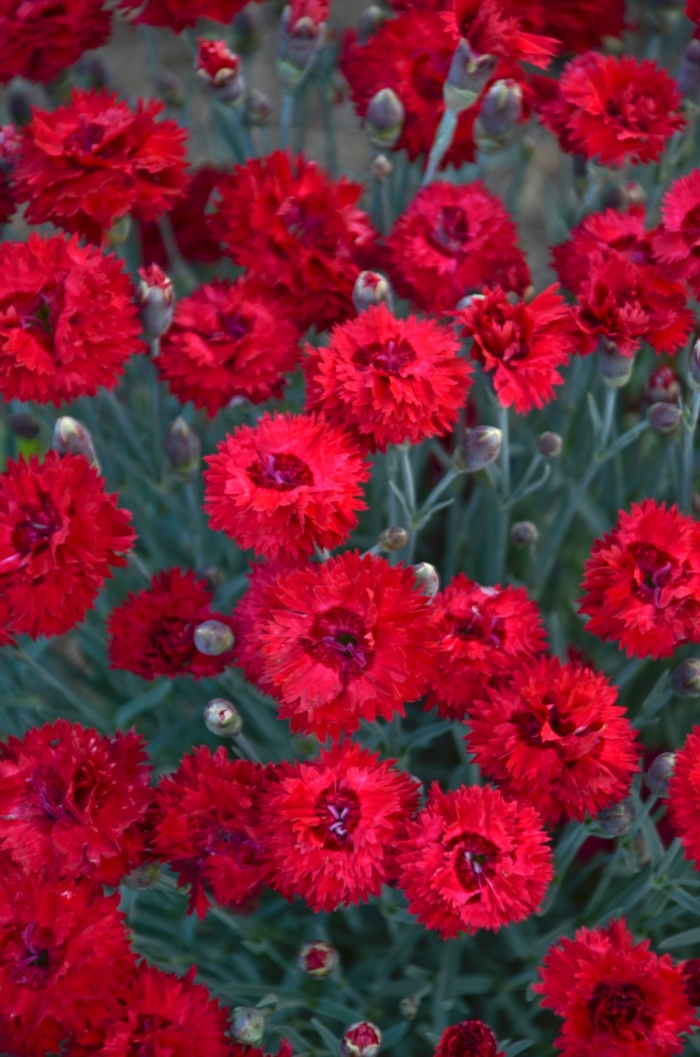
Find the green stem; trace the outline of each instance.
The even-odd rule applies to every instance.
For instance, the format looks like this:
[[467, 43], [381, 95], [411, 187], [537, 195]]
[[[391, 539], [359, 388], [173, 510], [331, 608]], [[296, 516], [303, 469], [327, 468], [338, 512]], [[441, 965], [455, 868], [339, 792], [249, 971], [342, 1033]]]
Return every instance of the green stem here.
[[498, 531], [493, 572], [493, 583], [501, 583], [505, 574], [510, 516], [510, 494], [511, 484], [510, 461], [509, 422], [508, 409], [499, 405], [499, 425], [502, 435], [500, 458], [501, 477], [500, 486], [501, 501], [499, 505], [498, 526]]
[[694, 465], [694, 439], [700, 408], [700, 393], [694, 391], [690, 411], [690, 420], [684, 424], [683, 449], [683, 468], [681, 484], [680, 507], [686, 513], [690, 513], [692, 505], [692, 485]]
[[279, 145], [282, 150], [286, 149], [289, 145], [294, 109], [294, 92], [289, 89], [283, 90], [281, 111], [279, 141]]
[[436, 131], [422, 183], [423, 187], [431, 183], [444, 157], [451, 145], [457, 125], [458, 114], [448, 106], [443, 113], [440, 123]]

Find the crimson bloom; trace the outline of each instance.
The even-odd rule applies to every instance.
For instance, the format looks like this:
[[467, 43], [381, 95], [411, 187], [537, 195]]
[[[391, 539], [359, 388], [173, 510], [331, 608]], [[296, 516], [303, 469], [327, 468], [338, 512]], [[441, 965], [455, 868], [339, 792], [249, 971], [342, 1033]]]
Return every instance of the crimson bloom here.
[[86, 611], [91, 608], [106, 579], [111, 576], [110, 567], [126, 565], [125, 554], [132, 548], [135, 536], [130, 527], [130, 513], [116, 508], [116, 496], [105, 493], [102, 480], [83, 456], [66, 455], [61, 458], [53, 451], [49, 451], [41, 464], [35, 456], [29, 461], [8, 462], [6, 471], [0, 477], [0, 591], [9, 614], [9, 622], [13, 631], [33, 636], [62, 634], [84, 618]]
[[264, 802], [263, 814], [267, 822], [267, 841], [273, 865], [274, 887], [289, 899], [300, 895], [314, 911], [332, 911], [341, 904], [358, 903], [379, 892], [391, 873], [391, 851], [418, 805], [416, 783], [409, 775], [394, 768], [391, 761], [383, 760], [352, 742], [346, 741], [320, 753], [318, 760], [299, 764], [275, 781]]
[[624, 919], [614, 919], [606, 929], [579, 929], [574, 940], [564, 937], [549, 949], [540, 972], [542, 981], [532, 987], [543, 996], [542, 1005], [565, 1019], [556, 1044], [565, 1057], [574, 1057], [593, 1052], [609, 1057], [661, 1057], [682, 1052], [681, 1033], [688, 1031], [696, 1020], [685, 992], [681, 969], [674, 966], [668, 954], [659, 956], [650, 951], [648, 939], [636, 945]]
[[231, 626], [235, 636], [234, 655], [236, 664], [243, 669], [249, 682], [257, 685], [264, 671], [264, 660], [260, 652], [260, 627], [259, 618], [265, 590], [269, 585], [275, 583], [280, 572], [290, 572], [297, 562], [275, 560], [271, 562], [251, 563], [247, 572], [248, 585], [247, 590], [237, 604], [231, 616]]
[[624, 709], [617, 704], [617, 692], [604, 675], [579, 664], [562, 664], [556, 657], [544, 657], [524, 662], [512, 674], [508, 683], [495, 686], [469, 709], [468, 746], [485, 774], [500, 784], [505, 794], [532, 804], [544, 820], [554, 826], [562, 817], [583, 819], [587, 811], [592, 815], [627, 795], [637, 764], [639, 746]]
[[518, 16], [525, 30], [554, 38], [561, 43], [562, 51], [579, 53], [595, 48], [601, 48], [606, 37], [620, 38], [625, 28], [625, 0], [560, 0], [556, 3], [551, 3], [546, 0], [507, 0], [505, 7]]
[[312, 161], [277, 151], [263, 159], [250, 159], [221, 182], [217, 213], [210, 220], [212, 232], [222, 241], [235, 262], [287, 301], [289, 313], [303, 330], [314, 324], [319, 332], [353, 315], [352, 290], [361, 269], [360, 263], [373, 244], [374, 233], [367, 215], [356, 206], [363, 187], [344, 178], [334, 182]]
[[497, 287], [473, 298], [468, 306], [457, 313], [456, 318], [463, 327], [465, 335], [473, 337], [471, 355], [488, 372], [494, 372], [493, 382], [500, 404], [506, 408], [514, 404], [517, 413], [526, 413], [534, 407], [541, 408], [554, 397], [554, 386], [564, 382], [557, 367], [565, 365], [576, 348], [576, 331], [570, 310], [554, 286], [550, 286], [530, 302], [510, 303], [503, 289]]
[[59, 73], [76, 62], [85, 50], [99, 47], [107, 41], [110, 31], [110, 13], [101, 0], [35, 0], [31, 3], [18, 3], [14, 0], [3, 0], [0, 4], [0, 82], [6, 83], [16, 76], [47, 84], [56, 78]]
[[645, 207], [641, 204], [633, 204], [625, 212], [612, 208], [587, 216], [580, 224], [573, 228], [568, 240], [552, 249], [552, 259], [562, 285], [577, 294], [589, 278], [592, 258], [602, 257], [604, 261], [614, 252], [638, 267], [653, 269], [653, 281], [661, 274], [655, 264], [652, 243], [656, 230], [647, 232], [645, 225]]
[[286, 316], [285, 303], [264, 293], [258, 283], [242, 278], [235, 282], [217, 281], [199, 286], [195, 292], [178, 303], [173, 324], [162, 340], [160, 353], [157, 362], [160, 373], [181, 401], [192, 400], [196, 407], [205, 407], [210, 417], [235, 398], [243, 397], [257, 404], [274, 397], [281, 397], [286, 373], [293, 370], [299, 358], [299, 329]]
[[491, 1029], [480, 1020], [470, 1019], [448, 1027], [443, 1031], [435, 1051], [434, 1057], [504, 1057], [498, 1048], [496, 1037]]
[[[204, 165], [192, 172], [183, 194], [167, 212], [178, 249], [186, 261], [209, 263], [217, 262], [222, 256], [221, 246], [208, 230], [206, 210], [213, 192], [223, 177], [223, 173], [211, 166]], [[152, 220], [140, 224], [144, 263], [149, 264], [155, 263], [164, 268], [169, 264], [168, 254], [162, 240], [158, 224]]]
[[110, 666], [133, 672], [148, 680], [163, 676], [191, 675], [196, 679], [214, 677], [233, 661], [231, 648], [215, 657], [197, 651], [194, 640], [195, 628], [205, 621], [214, 620], [230, 626], [230, 617], [211, 611], [212, 593], [191, 569], [183, 574], [178, 568], [154, 574], [150, 588], [130, 594], [125, 602], [111, 613], [108, 622]]
[[390, 566], [384, 559], [369, 555], [360, 558], [357, 552], [347, 552], [324, 563], [280, 574], [263, 592], [255, 631], [264, 668], [259, 685], [280, 702], [279, 717], [290, 720], [292, 731], [312, 732], [322, 739], [330, 735], [334, 740], [359, 728], [360, 719], [391, 718], [395, 712], [404, 715], [404, 704], [424, 694], [432, 671], [435, 636], [426, 597], [417, 590], [413, 570]]
[[654, 239], [654, 252], [662, 265], [672, 267], [675, 274], [684, 280], [696, 296], [700, 295], [700, 170], [694, 170], [672, 183], [665, 195], [661, 206], [662, 224]]
[[683, 747], [676, 755], [673, 774], [669, 782], [668, 795], [668, 809], [674, 832], [678, 834], [684, 847], [685, 857], [700, 863], [700, 759], [700, 726], [695, 726], [687, 738]]
[[161, 779], [157, 790], [153, 824], [152, 847], [158, 857], [170, 863], [179, 876], [179, 885], [191, 883], [190, 908], [203, 918], [209, 907], [205, 886], [209, 887], [217, 904], [238, 906], [255, 896], [271, 877], [269, 859], [262, 842], [261, 792], [266, 768], [246, 760], [229, 760], [222, 745], [212, 756], [207, 747], [201, 747], [183, 758], [177, 771]]
[[313, 553], [315, 547], [330, 549], [344, 542], [357, 524], [356, 511], [365, 509], [360, 486], [371, 476], [357, 444], [345, 433], [317, 415], [264, 414], [253, 427], [241, 426], [221, 442], [216, 454], [207, 458], [205, 505], [213, 530], [226, 532], [244, 549], [252, 548], [257, 555], [299, 557]]
[[658, 160], [669, 137], [684, 125], [685, 120], [679, 110], [681, 99], [675, 83], [666, 71], [651, 60], [642, 60], [629, 56], [616, 57], [587, 52], [567, 64], [559, 81], [556, 96], [539, 106], [540, 115], [545, 125], [558, 135], [563, 149], [585, 154], [589, 158], [596, 158], [604, 165], [641, 164]]
[[6, 223], [12, 216], [16, 210], [15, 192], [11, 177], [21, 144], [21, 135], [12, 124], [0, 126], [0, 224]]
[[496, 789], [466, 786], [445, 794], [433, 783], [427, 805], [414, 821], [408, 822], [406, 837], [397, 844], [398, 885], [406, 894], [410, 910], [429, 928], [437, 930], [445, 940], [465, 931], [472, 933], [481, 928], [497, 930], [505, 925], [523, 920], [538, 908], [553, 874], [552, 855], [540, 818], [531, 806], [507, 799]]
[[601, 539], [594, 542], [590, 557], [585, 564], [583, 587], [586, 592], [579, 610], [591, 618], [586, 626], [588, 631], [606, 641], [618, 641], [629, 656], [669, 657], [681, 644], [700, 641], [700, 527], [693, 519], [650, 498], [633, 505], [630, 512], [621, 511], [615, 528]]
[[396, 223], [387, 241], [390, 254], [389, 272], [398, 293], [425, 311], [452, 311], [464, 295], [481, 291], [484, 286], [499, 285], [506, 290], [522, 294], [530, 283], [530, 274], [524, 256], [516, 244], [516, 230], [501, 201], [478, 181], [461, 185], [437, 181], [419, 191]]
[[471, 383], [469, 364], [458, 356], [459, 344], [452, 331], [431, 320], [420, 320], [414, 316], [398, 320], [382, 302], [363, 312], [355, 319], [332, 329], [329, 347], [307, 348], [305, 371], [307, 379], [307, 408], [321, 412], [332, 421], [351, 430], [370, 450], [385, 450], [388, 444], [416, 443], [426, 438], [447, 433], [456, 421]]
[[106, 92], [74, 90], [69, 103], [51, 112], [34, 110], [31, 122], [25, 130], [21, 153], [13, 175], [18, 200], [28, 202], [26, 215], [29, 222], [37, 224], [49, 221], [66, 230], [84, 235], [89, 241], [100, 243], [115, 220], [129, 213], [143, 220], [155, 219], [172, 205], [181, 194], [186, 182], [184, 159], [185, 132], [172, 120], [155, 121], [164, 108], [162, 103], [139, 100], [135, 111]]
[[511, 673], [524, 662], [541, 653], [545, 647], [545, 631], [537, 605], [529, 599], [525, 588], [504, 587], [483, 587], [460, 573], [446, 588], [435, 596], [431, 609], [439, 640], [437, 664], [427, 707], [437, 704], [438, 715], [461, 720], [474, 700], [483, 696], [485, 688], [508, 679]]
[[144, 839], [140, 825], [152, 799], [144, 740], [133, 732], [106, 736], [61, 719], [28, 732], [21, 741], [12, 737], [0, 747], [0, 845], [33, 878], [45, 870], [62, 877], [85, 878], [96, 884], [118, 885], [122, 876], [143, 861]]
[[453, 0], [452, 10], [448, 9], [444, 17], [454, 36], [466, 39], [476, 55], [494, 55], [528, 62], [537, 66], [546, 67], [557, 50], [557, 40], [523, 31], [520, 21], [507, 0]]
[[113, 389], [131, 353], [142, 352], [141, 329], [133, 299], [133, 289], [120, 261], [112, 255], [106, 257], [93, 247], [81, 247], [77, 238], [69, 239], [62, 235], [46, 238], [32, 232], [27, 242], [6, 242], [0, 245], [0, 390], [5, 398], [59, 404], [82, 395], [94, 395], [101, 385]]

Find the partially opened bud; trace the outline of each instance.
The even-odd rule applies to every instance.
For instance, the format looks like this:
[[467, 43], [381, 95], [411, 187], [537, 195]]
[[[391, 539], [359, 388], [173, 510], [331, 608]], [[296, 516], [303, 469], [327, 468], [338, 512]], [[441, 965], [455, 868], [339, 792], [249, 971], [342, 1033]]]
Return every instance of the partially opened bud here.
[[216, 698], [209, 701], [204, 709], [203, 716], [204, 723], [209, 731], [219, 737], [236, 737], [242, 731], [243, 721], [233, 703], [223, 698]]
[[122, 878], [122, 884], [127, 888], [133, 891], [142, 891], [153, 887], [159, 880], [161, 871], [160, 864], [156, 861], [150, 861], [140, 865]]
[[230, 1032], [235, 1041], [247, 1046], [258, 1046], [263, 1037], [265, 1026], [265, 1019], [263, 1014], [259, 1009], [251, 1007], [235, 1007], [233, 1011]]
[[678, 665], [673, 671], [671, 680], [673, 689], [676, 695], [683, 698], [693, 698], [700, 697], [700, 660], [692, 658], [685, 661]]
[[233, 633], [228, 625], [216, 619], [210, 619], [198, 625], [194, 631], [194, 645], [199, 652], [208, 656], [219, 656], [227, 652], [233, 647], [235, 640]]
[[503, 79], [495, 82], [488, 90], [482, 100], [474, 127], [474, 137], [477, 144], [482, 150], [493, 149], [504, 145], [521, 120], [522, 114], [523, 90], [519, 83], [511, 79]]
[[392, 311], [393, 301], [391, 287], [387, 279], [379, 273], [371, 271], [363, 271], [359, 275], [355, 283], [352, 294], [353, 304], [358, 313], [372, 306], [386, 303], [388, 309]]
[[314, 978], [322, 978], [331, 974], [339, 964], [339, 954], [333, 946], [323, 941], [314, 941], [301, 947], [298, 958], [300, 966], [305, 973]]
[[263, 92], [253, 87], [250, 91], [245, 104], [245, 112], [244, 116], [246, 123], [252, 126], [260, 127], [265, 125], [269, 122], [272, 115], [272, 105], [268, 96]]
[[245, 91], [245, 84], [240, 67], [240, 58], [230, 51], [223, 40], [209, 40], [198, 38], [198, 52], [195, 64], [195, 69], [198, 77], [219, 101], [228, 104], [242, 103]]
[[647, 420], [654, 430], [663, 434], [672, 432], [678, 428], [680, 424], [682, 413], [680, 406], [671, 404], [666, 402], [658, 402], [649, 407], [647, 414]]
[[318, 0], [306, 0], [301, 5], [294, 5], [301, 11], [295, 11], [290, 4], [283, 9], [280, 21], [278, 44], [278, 72], [284, 89], [293, 89], [313, 62], [323, 42], [327, 4]]
[[674, 370], [669, 365], [661, 365], [651, 372], [646, 384], [646, 393], [651, 404], [664, 402], [677, 405], [682, 393], [680, 380]]
[[385, 551], [394, 552], [403, 548], [406, 544], [408, 540], [408, 531], [402, 527], [396, 526], [390, 526], [381, 532], [377, 542], [380, 549]]
[[52, 447], [60, 455], [72, 454], [84, 456], [91, 466], [100, 471], [100, 466], [89, 430], [82, 424], [70, 416], [62, 416], [56, 420], [53, 436]]
[[198, 435], [183, 417], [179, 416], [171, 423], [163, 443], [165, 453], [174, 472], [185, 479], [190, 479], [196, 475], [199, 468], [201, 452], [201, 442]]
[[627, 384], [631, 377], [634, 365], [634, 357], [627, 357], [622, 354], [614, 343], [608, 339], [601, 337], [598, 350], [599, 354], [599, 365], [601, 374], [606, 385], [610, 388], [620, 388]]
[[687, 380], [689, 387], [695, 391], [700, 393], [700, 338], [694, 345], [691, 355], [688, 367]]
[[673, 775], [676, 758], [676, 754], [671, 752], [665, 752], [658, 755], [652, 762], [645, 776], [645, 782], [650, 792], [660, 797], [666, 797], [668, 793], [668, 787], [669, 781]]
[[556, 457], [561, 453], [563, 444], [561, 436], [555, 432], [545, 431], [539, 437], [537, 443], [538, 451], [544, 456], [550, 458]]
[[379, 148], [390, 148], [394, 146], [400, 137], [403, 127], [405, 113], [403, 103], [392, 89], [384, 88], [377, 92], [370, 101], [365, 116], [365, 124], [371, 143]]
[[494, 72], [499, 60], [491, 55], [477, 55], [465, 39], [460, 39], [452, 58], [447, 78], [443, 86], [443, 98], [446, 106], [457, 114], [473, 105], [480, 95], [484, 87]]
[[603, 834], [607, 837], [617, 837], [622, 836], [629, 831], [636, 817], [634, 806], [630, 800], [624, 800], [600, 811], [596, 819]]
[[383, 9], [374, 4], [363, 11], [357, 23], [357, 42], [359, 46], [364, 46], [373, 34], [383, 25], [386, 20], [386, 15]]
[[465, 431], [462, 446], [462, 452], [465, 469], [469, 472], [477, 472], [496, 460], [500, 452], [502, 440], [502, 433], [498, 428], [490, 426], [480, 426]]
[[416, 996], [409, 996], [400, 1000], [399, 1005], [399, 1010], [402, 1016], [408, 1020], [413, 1020], [417, 1014], [420, 1003]]
[[139, 313], [145, 336], [150, 341], [154, 341], [166, 333], [172, 322], [175, 305], [174, 289], [171, 281], [158, 265], [153, 264], [139, 270], [140, 281], [137, 289], [136, 300], [139, 307]]
[[517, 547], [525, 549], [535, 545], [540, 537], [536, 526], [531, 521], [520, 521], [514, 523], [511, 528], [511, 537], [514, 543]]
[[382, 1034], [379, 1028], [367, 1020], [352, 1024], [343, 1034], [340, 1045], [340, 1051], [341, 1057], [374, 1057], [378, 1052], [382, 1042]]
[[417, 585], [426, 596], [430, 599], [434, 598], [439, 590], [440, 584], [439, 574], [433, 565], [425, 562], [421, 562], [413, 566], [414, 573]]

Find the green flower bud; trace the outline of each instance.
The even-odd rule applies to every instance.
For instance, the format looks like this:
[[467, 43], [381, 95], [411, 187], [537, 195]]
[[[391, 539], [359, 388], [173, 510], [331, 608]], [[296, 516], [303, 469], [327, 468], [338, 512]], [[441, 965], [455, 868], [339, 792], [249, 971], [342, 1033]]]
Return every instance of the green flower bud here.
[[219, 737], [236, 737], [242, 731], [243, 721], [233, 703], [223, 698], [216, 698], [209, 701], [204, 709], [203, 716], [204, 723], [208, 730]]
[[665, 752], [657, 756], [652, 762], [645, 776], [645, 782], [650, 792], [660, 797], [666, 797], [668, 794], [668, 787], [669, 781], [673, 774], [676, 758], [676, 754], [672, 752]]
[[432, 599], [438, 592], [440, 585], [439, 575], [434, 566], [425, 562], [413, 565], [413, 569], [417, 585], [428, 598]]
[[447, 77], [443, 87], [443, 97], [446, 107], [458, 114], [473, 105], [479, 97], [483, 88], [493, 74], [499, 61], [492, 55], [477, 55], [465, 39], [460, 39], [453, 55]]
[[365, 124], [370, 141], [375, 146], [379, 148], [392, 148], [401, 136], [405, 115], [404, 107], [400, 99], [392, 89], [384, 88], [377, 92], [370, 101], [365, 116]]
[[197, 626], [194, 632], [194, 645], [199, 652], [208, 656], [219, 656], [228, 651], [234, 646], [235, 638], [229, 626], [216, 619], [210, 619]]
[[671, 433], [677, 430], [680, 424], [682, 412], [680, 407], [666, 402], [658, 402], [651, 405], [647, 412], [647, 419], [649, 423], [656, 432], [663, 434]]
[[90, 465], [100, 472], [100, 465], [96, 455], [91, 435], [88, 429], [78, 421], [68, 416], [62, 416], [55, 421], [52, 446], [59, 455], [71, 454], [84, 456]]
[[408, 533], [406, 529], [398, 526], [390, 526], [381, 532], [378, 538], [378, 545], [381, 550], [392, 552], [400, 550], [405, 546], [408, 540]]
[[387, 279], [379, 273], [371, 271], [363, 271], [359, 275], [354, 285], [352, 296], [354, 307], [358, 313], [372, 306], [384, 303], [391, 312], [393, 305], [391, 286]]
[[561, 436], [555, 432], [547, 431], [541, 434], [538, 439], [537, 444], [538, 451], [544, 456], [550, 458], [558, 456], [562, 450], [563, 442]]
[[199, 468], [201, 452], [201, 442], [198, 435], [183, 417], [179, 416], [171, 423], [164, 440], [164, 450], [173, 471], [185, 479], [191, 479], [196, 476]]
[[620, 388], [627, 384], [631, 377], [634, 364], [634, 357], [626, 357], [621, 354], [614, 343], [602, 337], [599, 344], [599, 365], [601, 374], [606, 385], [610, 388]]
[[462, 446], [462, 452], [465, 469], [469, 472], [477, 472], [496, 460], [500, 452], [502, 440], [502, 432], [494, 426], [480, 426], [465, 431]]
[[263, 1014], [259, 1009], [251, 1007], [235, 1007], [233, 1011], [231, 1029], [231, 1036], [238, 1042], [244, 1045], [258, 1046], [263, 1037], [265, 1026], [265, 1019]]
[[528, 548], [535, 545], [538, 541], [539, 535], [537, 528], [531, 521], [520, 521], [514, 523], [511, 528], [510, 534], [514, 544], [520, 548]]
[[693, 698], [700, 697], [700, 659], [691, 658], [683, 662], [674, 669], [671, 680], [673, 689], [676, 695], [682, 698]]
[[597, 822], [604, 836], [612, 838], [622, 836], [629, 831], [636, 817], [635, 809], [631, 801], [624, 800], [600, 811], [597, 816]]

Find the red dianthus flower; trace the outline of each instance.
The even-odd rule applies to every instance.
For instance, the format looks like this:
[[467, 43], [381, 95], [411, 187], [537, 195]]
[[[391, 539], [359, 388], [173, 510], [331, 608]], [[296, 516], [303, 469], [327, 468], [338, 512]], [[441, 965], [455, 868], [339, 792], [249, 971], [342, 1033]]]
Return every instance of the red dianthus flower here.
[[558, 135], [563, 149], [585, 154], [589, 158], [597, 158], [602, 165], [642, 164], [659, 159], [668, 138], [686, 123], [679, 109], [680, 95], [673, 80], [666, 71], [651, 60], [625, 56], [618, 58], [588, 51], [567, 65], [559, 81], [556, 95], [539, 106], [540, 115], [545, 125]]
[[[222, 172], [210, 166], [203, 166], [193, 172], [183, 194], [169, 211], [168, 216], [179, 251], [186, 261], [209, 263], [217, 262], [222, 256], [221, 245], [208, 230], [206, 210], [213, 192], [223, 177]], [[157, 222], [149, 221], [140, 224], [144, 263], [148, 265], [154, 263], [164, 268], [168, 268], [169, 260]]]
[[162, 676], [192, 675], [196, 679], [214, 677], [232, 663], [232, 649], [217, 656], [209, 656], [197, 650], [194, 641], [194, 632], [198, 625], [208, 620], [215, 620], [230, 626], [231, 618], [211, 611], [212, 593], [191, 569], [184, 573], [176, 568], [153, 575], [150, 588], [130, 595], [122, 605], [112, 611], [108, 620], [110, 666], [130, 671], [150, 680]]
[[421, 320], [413, 316], [400, 320], [382, 303], [363, 312], [355, 319], [332, 329], [329, 347], [307, 348], [308, 357], [305, 366], [307, 382], [307, 408], [321, 412], [332, 421], [351, 430], [370, 450], [385, 450], [388, 444], [413, 443], [449, 432], [465, 402], [471, 382], [469, 362], [458, 356], [460, 345], [453, 332], [431, 320]]
[[618, 641], [628, 655], [660, 657], [670, 656], [683, 643], [700, 641], [700, 527], [693, 519], [650, 498], [633, 505], [630, 513], [621, 510], [616, 527], [602, 539], [594, 542], [590, 557], [585, 564], [583, 587], [586, 592], [579, 610], [592, 618], [586, 625], [588, 631], [606, 641]]
[[576, 294], [589, 278], [591, 259], [599, 257], [607, 259], [613, 251], [638, 267], [654, 269], [654, 278], [660, 273], [654, 264], [652, 241], [656, 231], [647, 231], [645, 227], [645, 207], [640, 204], [631, 206], [624, 212], [611, 208], [601, 212], [591, 214], [572, 230], [568, 240], [552, 249], [552, 259], [562, 284]]
[[676, 755], [674, 767], [668, 790], [668, 810], [674, 832], [679, 836], [683, 845], [686, 858], [694, 860], [700, 865], [700, 726], [695, 726], [687, 738], [683, 747]]
[[496, 930], [511, 923], [521, 921], [538, 908], [553, 874], [552, 855], [540, 818], [531, 806], [507, 799], [497, 790], [487, 787], [462, 787], [445, 795], [434, 782], [426, 806], [414, 821], [408, 823], [406, 837], [397, 845], [398, 885], [406, 894], [410, 910], [429, 928], [439, 931], [444, 939], [452, 938], [462, 931], [473, 932], [481, 928]]
[[465, 38], [476, 55], [492, 55], [530, 63], [537, 66], [546, 67], [557, 50], [557, 41], [534, 33], [524, 32], [519, 18], [509, 0], [453, 0], [452, 10], [448, 10], [443, 16], [455, 38]]
[[695, 1023], [693, 1012], [685, 993], [681, 970], [674, 966], [669, 954], [658, 956], [650, 951], [648, 939], [635, 945], [623, 919], [615, 919], [604, 929], [579, 929], [574, 940], [564, 937], [549, 949], [540, 973], [543, 981], [532, 988], [543, 995], [542, 1005], [565, 1019], [556, 1044], [566, 1057], [577, 1057], [594, 1052], [604, 1057], [662, 1057], [681, 1052], [683, 1045], [680, 1035]]
[[355, 552], [347, 552], [328, 562], [281, 574], [263, 593], [256, 632], [264, 665], [259, 685], [280, 702], [280, 718], [290, 719], [292, 731], [314, 732], [320, 739], [354, 733], [362, 718], [372, 722], [378, 715], [388, 720], [397, 712], [404, 716], [404, 703], [415, 700], [425, 692], [432, 673], [435, 637], [427, 599], [416, 587], [413, 570], [390, 566], [384, 559], [369, 555], [361, 557]]
[[504, 7], [519, 16], [523, 29], [554, 38], [561, 43], [563, 51], [580, 53], [592, 48], [601, 48], [606, 37], [621, 37], [625, 28], [625, 0], [557, 0], [556, 4], [545, 0], [506, 0]]
[[240, 278], [236, 282], [216, 281], [200, 286], [195, 292], [178, 303], [173, 324], [163, 337], [157, 362], [160, 373], [181, 402], [192, 400], [196, 407], [205, 407], [210, 417], [236, 397], [243, 397], [257, 404], [274, 397], [281, 398], [286, 373], [293, 369], [300, 356], [298, 328], [285, 315], [285, 303], [267, 295], [256, 282]]
[[102, 480], [83, 456], [66, 455], [61, 458], [53, 451], [49, 451], [41, 464], [35, 456], [29, 461], [8, 462], [6, 472], [0, 475], [0, 593], [8, 610], [10, 627], [16, 632], [37, 636], [62, 634], [84, 618], [86, 611], [91, 608], [106, 579], [111, 576], [110, 566], [123, 566], [134, 541], [129, 512], [116, 508], [116, 496], [105, 493]]
[[500, 284], [505, 290], [522, 294], [530, 283], [530, 275], [524, 256], [516, 244], [516, 230], [501, 201], [476, 180], [467, 186], [437, 181], [419, 191], [395, 225], [387, 241], [390, 254], [389, 271], [398, 293], [425, 311], [453, 311], [461, 297], [481, 290], [485, 286]]
[[107, 41], [110, 31], [110, 11], [100, 0], [34, 0], [30, 3], [19, 3], [15, 0], [0, 0], [0, 82], [6, 83], [16, 76], [47, 84], [56, 78], [59, 73], [76, 62], [85, 50], [99, 47]]
[[576, 331], [571, 311], [557, 291], [556, 286], [550, 286], [529, 303], [512, 304], [499, 286], [473, 299], [470, 305], [457, 313], [456, 319], [463, 326], [465, 335], [473, 337], [472, 358], [478, 361], [486, 372], [494, 371], [493, 382], [499, 401], [504, 408], [513, 405], [518, 413], [526, 413], [534, 407], [541, 408], [554, 397], [554, 386], [564, 382], [557, 368], [565, 364], [576, 348]]
[[207, 458], [205, 505], [213, 530], [226, 532], [244, 549], [252, 548], [258, 556], [298, 558], [313, 553], [315, 547], [330, 549], [344, 542], [357, 524], [355, 511], [366, 509], [360, 486], [370, 477], [369, 469], [356, 442], [340, 429], [316, 415], [267, 414], [258, 419], [255, 427], [241, 426], [221, 442], [216, 454]]
[[164, 108], [164, 103], [139, 100], [135, 113], [127, 104], [104, 92], [74, 90], [70, 102], [51, 112], [34, 110], [32, 120], [25, 130], [20, 156], [13, 174], [18, 200], [28, 202], [26, 215], [29, 222], [37, 224], [49, 221], [68, 231], [83, 234], [89, 241], [100, 243], [115, 220], [129, 213], [143, 220], [155, 219], [179, 197], [186, 183], [184, 159], [185, 132], [172, 120], [155, 121]]
[[439, 640], [436, 669], [427, 708], [437, 704], [438, 714], [453, 719], [462, 719], [469, 705], [477, 698], [482, 697], [486, 687], [505, 679], [525, 661], [542, 652], [545, 647], [545, 631], [537, 606], [528, 596], [524, 588], [504, 587], [482, 587], [461, 573], [434, 597], [431, 609]]
[[263, 813], [267, 823], [267, 842], [271, 856], [275, 889], [288, 898], [300, 895], [314, 911], [331, 911], [341, 904], [356, 903], [378, 894], [391, 873], [391, 851], [418, 805], [416, 782], [410, 776], [351, 741], [346, 741], [322, 752], [317, 761], [298, 764], [276, 782], [264, 800]]
[[[147, 0], [146, 4], [135, 19], [138, 23], [159, 27], [167, 27], [178, 33], [187, 28], [194, 27], [199, 19], [207, 19], [227, 24], [231, 22], [236, 14], [244, 8], [250, 0]], [[127, 9], [141, 8], [142, 0], [120, 0], [121, 6]]]
[[130, 354], [142, 351], [141, 327], [133, 300], [133, 289], [120, 261], [91, 247], [81, 247], [77, 238], [69, 239], [62, 235], [44, 238], [33, 232], [27, 242], [6, 242], [0, 245], [0, 390], [5, 398], [59, 404], [82, 395], [94, 395], [100, 385], [113, 389]]
[[162, 778], [157, 789], [153, 826], [152, 846], [158, 857], [170, 863], [179, 876], [179, 885], [191, 884], [190, 909], [203, 918], [210, 906], [204, 886], [209, 887], [216, 902], [222, 905], [240, 905], [257, 894], [270, 877], [269, 859], [262, 843], [260, 797], [265, 770], [261, 765], [244, 760], [230, 760], [223, 745], [212, 756], [205, 746], [184, 757], [177, 771]]
[[662, 224], [654, 237], [654, 253], [664, 267], [672, 266], [675, 274], [684, 280], [696, 296], [700, 296], [700, 170], [694, 170], [672, 183], [663, 200], [661, 208]]
[[374, 233], [368, 216], [356, 206], [363, 187], [344, 178], [334, 182], [312, 161], [277, 151], [263, 159], [250, 159], [221, 183], [218, 211], [211, 219], [211, 230], [223, 242], [234, 261], [287, 301], [289, 313], [303, 330], [314, 324], [319, 332], [353, 315], [352, 290], [360, 269], [362, 255], [372, 247]]
[[84, 878], [96, 884], [118, 885], [122, 876], [143, 861], [144, 839], [140, 825], [152, 800], [144, 741], [134, 732], [104, 736], [61, 719], [37, 729], [30, 730], [21, 741], [12, 737], [0, 747], [0, 845], [33, 878], [46, 870], [61, 877]]
[[468, 746], [485, 775], [499, 783], [504, 792], [533, 805], [545, 821], [554, 826], [563, 816], [582, 820], [587, 811], [592, 815], [628, 795], [633, 774], [637, 771], [638, 744], [624, 709], [617, 704], [617, 692], [605, 676], [579, 664], [563, 664], [553, 656], [522, 663], [507, 683], [492, 687], [469, 711], [470, 732], [467, 736]]
[[498, 1048], [496, 1037], [491, 1029], [480, 1020], [470, 1019], [450, 1026], [443, 1031], [435, 1051], [434, 1057], [504, 1057]]
[[13, 215], [16, 207], [15, 192], [11, 177], [21, 144], [21, 135], [12, 124], [0, 126], [0, 224], [6, 223]]
[[243, 669], [249, 682], [257, 685], [264, 671], [264, 660], [260, 652], [260, 643], [259, 639], [260, 627], [258, 619], [265, 590], [269, 585], [275, 583], [280, 572], [290, 572], [293, 564], [276, 560], [272, 562], [251, 563], [247, 574], [248, 582], [247, 590], [237, 604], [231, 616], [231, 626], [235, 636], [234, 655], [237, 665]]

